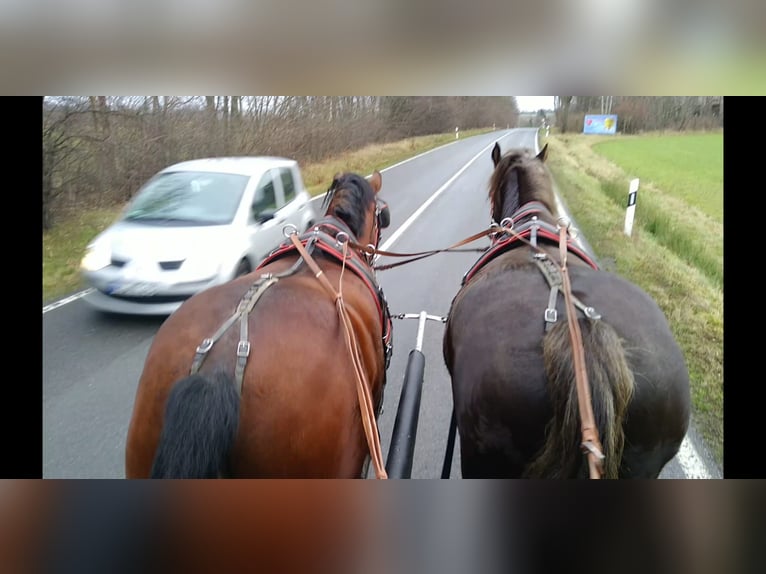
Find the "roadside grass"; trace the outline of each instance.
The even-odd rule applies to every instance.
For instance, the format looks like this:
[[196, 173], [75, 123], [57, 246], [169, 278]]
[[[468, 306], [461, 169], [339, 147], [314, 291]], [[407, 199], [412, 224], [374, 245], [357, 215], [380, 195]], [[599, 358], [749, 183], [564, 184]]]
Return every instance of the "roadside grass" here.
[[[43, 304], [84, 288], [79, 272], [79, 264], [88, 243], [119, 216], [124, 204], [109, 208], [84, 211], [61, 219], [50, 231], [43, 233]], [[411, 138], [392, 143], [372, 145], [342, 154], [320, 163], [300, 165], [306, 188], [313, 197], [323, 193], [329, 185], [334, 174], [341, 171], [353, 171], [367, 175], [376, 169], [380, 170], [418, 154], [455, 141], [455, 132]], [[460, 132], [460, 139], [492, 131], [490, 129], [479, 129]]]
[[[369, 175], [375, 170], [381, 170], [418, 154], [456, 141], [455, 133], [448, 133], [410, 138], [396, 142], [370, 145], [358, 150], [350, 151], [320, 163], [302, 165], [301, 168], [306, 188], [312, 196], [320, 195], [325, 192], [335, 174], [342, 171], [352, 171], [365, 175]], [[488, 132], [493, 130], [488, 129], [460, 131], [460, 139]]]
[[[636, 175], [602, 155], [598, 137], [566, 134], [549, 136], [548, 164], [558, 184], [559, 192], [599, 260], [613, 262], [614, 271], [644, 289], [665, 313], [673, 333], [684, 353], [690, 374], [694, 424], [705, 439], [720, 466], [723, 461], [723, 324], [722, 255], [723, 231], [719, 218], [687, 203], [688, 196], [680, 188], [662, 189], [655, 183], [640, 186], [632, 235], [628, 238], [623, 232], [629, 180]], [[645, 146], [639, 146], [627, 153], [637, 161]], [[703, 177], [702, 172], [693, 170], [692, 176]], [[723, 194], [722, 185], [718, 190], [719, 197]]]
[[86, 211], [71, 215], [43, 235], [43, 260], [42, 264], [43, 278], [43, 303], [49, 301], [56, 297], [72, 292], [82, 286], [79, 270], [79, 266], [86, 246], [98, 233], [114, 221], [122, 209], [122, 206], [110, 209], [105, 208]]
[[619, 166], [632, 178], [639, 178], [642, 183], [649, 183], [699, 209], [720, 223], [723, 219], [723, 133], [719, 130], [714, 132], [689, 135], [673, 134], [658, 134], [634, 136], [622, 136], [615, 139], [594, 143], [593, 149]]

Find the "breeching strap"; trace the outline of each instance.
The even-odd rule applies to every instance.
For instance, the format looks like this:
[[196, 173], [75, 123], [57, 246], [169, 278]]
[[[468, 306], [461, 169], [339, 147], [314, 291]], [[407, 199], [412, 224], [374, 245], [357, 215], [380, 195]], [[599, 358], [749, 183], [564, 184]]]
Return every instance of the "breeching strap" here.
[[375, 469], [376, 479], [388, 479], [383, 460], [382, 450], [369, 387], [350, 319], [346, 310], [342, 295], [342, 281], [349, 241], [343, 242], [343, 265], [341, 271], [339, 291], [334, 288], [323, 271], [304, 248], [296, 233], [289, 235], [292, 242], [319, 281], [332, 297], [342, 322], [347, 346], [351, 356], [357, 379], [357, 392], [361, 413], [361, 417], [370, 452], [370, 456]]
[[581, 420], [582, 441], [582, 447], [588, 458], [590, 479], [600, 479], [603, 475], [603, 461], [604, 457], [592, 408], [590, 388], [588, 381], [581, 333], [574, 306], [571, 290], [571, 285], [566, 263], [567, 257], [567, 225], [560, 225], [560, 238], [559, 242], [564, 295], [567, 312], [567, 318], [572, 344], [573, 359], [580, 416]]

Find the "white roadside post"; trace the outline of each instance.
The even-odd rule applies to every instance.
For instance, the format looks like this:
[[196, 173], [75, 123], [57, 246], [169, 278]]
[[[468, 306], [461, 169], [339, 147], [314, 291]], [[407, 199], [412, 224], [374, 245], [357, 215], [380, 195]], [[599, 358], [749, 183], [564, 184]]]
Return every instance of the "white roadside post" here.
[[458, 139], [459, 135], [459, 129], [457, 126], [455, 129], [456, 139]]
[[630, 183], [627, 207], [624, 232], [627, 236], [631, 237], [635, 210], [638, 189], [639, 187], [639, 179], [633, 179]]

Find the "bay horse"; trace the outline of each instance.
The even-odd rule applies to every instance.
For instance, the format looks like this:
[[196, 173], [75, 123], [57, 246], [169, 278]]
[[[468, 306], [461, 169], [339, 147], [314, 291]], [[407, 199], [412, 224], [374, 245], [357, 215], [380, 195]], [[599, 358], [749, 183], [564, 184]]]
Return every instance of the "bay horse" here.
[[[494, 167], [489, 184], [490, 215], [499, 225], [490, 247], [468, 271], [451, 305], [443, 339], [443, 355], [451, 380], [455, 419], [460, 440], [461, 466], [463, 478], [587, 478], [589, 474], [581, 434], [573, 352], [562, 281], [562, 253], [566, 254], [566, 269], [580, 333], [594, 420], [602, 446], [602, 478], [657, 478], [665, 464], [676, 454], [687, 431], [690, 414], [689, 376], [683, 355], [659, 306], [644, 290], [617, 275], [599, 268], [587, 251], [579, 247], [557, 208], [552, 178], [545, 164], [548, 144], [537, 154], [526, 148], [512, 149], [503, 154], [497, 142], [490, 153]], [[566, 228], [566, 248], [562, 244], [562, 228]]]
[[[374, 276], [371, 254], [390, 218], [387, 204], [377, 197], [383, 181], [377, 170], [368, 179], [354, 173], [336, 174], [323, 202], [324, 217], [302, 235], [285, 229], [287, 239], [261, 262], [253, 272], [190, 298], [162, 324], [149, 350], [139, 382], [126, 444], [125, 469], [127, 478], [361, 478], [371, 460], [379, 462], [377, 424], [391, 351], [391, 320], [385, 297]], [[376, 465], [377, 477], [386, 472]]]

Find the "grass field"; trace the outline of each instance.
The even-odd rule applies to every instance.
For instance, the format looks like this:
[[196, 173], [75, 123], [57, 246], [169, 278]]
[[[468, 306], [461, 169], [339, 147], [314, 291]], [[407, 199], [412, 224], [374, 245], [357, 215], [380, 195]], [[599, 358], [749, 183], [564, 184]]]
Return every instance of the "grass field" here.
[[617, 164], [629, 175], [665, 191], [700, 209], [719, 223], [723, 223], [723, 137], [720, 132], [690, 135], [677, 135], [624, 136], [611, 141], [602, 141], [592, 146], [597, 152]]
[[[556, 179], [561, 196], [600, 260], [608, 263], [612, 270], [643, 288], [662, 308], [685, 355], [691, 379], [694, 423], [705, 439], [718, 463], [723, 461], [723, 314], [722, 133], [712, 134], [630, 136], [550, 135], [548, 163]], [[626, 237], [623, 231], [630, 179], [641, 178], [632, 237]]]

